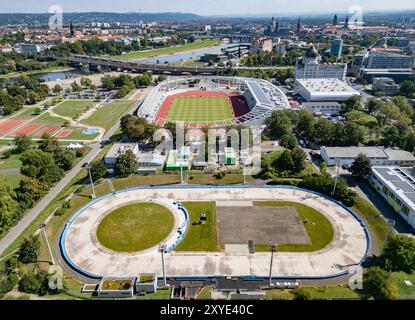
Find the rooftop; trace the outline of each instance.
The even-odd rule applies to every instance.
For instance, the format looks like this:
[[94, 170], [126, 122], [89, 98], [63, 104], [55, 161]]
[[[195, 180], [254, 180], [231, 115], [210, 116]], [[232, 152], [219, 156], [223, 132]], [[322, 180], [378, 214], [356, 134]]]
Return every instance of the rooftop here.
[[382, 180], [382, 182], [392, 190], [404, 201], [408, 204], [410, 208], [415, 208], [415, 168], [402, 169], [404, 168], [389, 166], [391, 167], [373, 167], [372, 170], [374, 174]]
[[112, 147], [108, 152], [105, 157], [117, 157], [122, 154], [124, 154], [127, 150], [131, 150], [134, 154], [135, 153], [138, 147], [138, 144], [136, 143], [115, 143]]
[[394, 149], [385, 149], [381, 147], [323, 147], [326, 151], [327, 155], [331, 158], [356, 158], [360, 154], [365, 154], [369, 158], [387, 159], [393, 161], [414, 161], [415, 157], [411, 153], [404, 150]]
[[327, 92], [331, 93], [338, 92], [342, 92], [355, 93], [356, 95], [360, 95], [360, 93], [348, 85], [344, 82], [338, 79], [332, 79], [320, 78], [318, 79], [297, 79], [296, 81], [302, 86], [311, 92], [321, 93], [322, 92]]

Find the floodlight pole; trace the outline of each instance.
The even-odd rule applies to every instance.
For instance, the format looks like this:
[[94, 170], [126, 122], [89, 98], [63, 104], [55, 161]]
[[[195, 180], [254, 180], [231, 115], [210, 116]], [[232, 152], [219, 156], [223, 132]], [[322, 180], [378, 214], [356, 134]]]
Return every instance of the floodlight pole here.
[[182, 186], [184, 184], [183, 169], [183, 165], [181, 161], [180, 163], [180, 170], [181, 182]]
[[335, 181], [332, 193], [330, 194], [333, 196], [335, 195], [338, 181], [340, 166], [340, 159], [338, 159], [337, 164], [337, 169], [336, 174]]
[[42, 224], [41, 229], [40, 227], [43, 237], [44, 235], [45, 243], [46, 241], [48, 251], [51, 258], [51, 261], [52, 265], [55, 265], [55, 261], [53, 255], [48, 239], [45, 228], [45, 226], [46, 225]]
[[391, 229], [395, 226], [395, 220], [391, 219], [387, 219], [387, 230], [385, 236], [385, 238], [383, 242], [382, 247], [380, 254], [380, 256], [382, 256], [390, 234]]
[[277, 246], [276, 244], [272, 244], [270, 245], [271, 255], [270, 263], [269, 278], [269, 287], [271, 290], [272, 286], [272, 273], [273, 259], [274, 253], [276, 250]]
[[96, 195], [93, 181], [92, 176], [91, 170], [91, 166], [89, 165], [87, 168], [88, 170], [90, 181], [92, 189], [92, 199], [95, 199], [96, 197]]
[[163, 277], [164, 283], [164, 287], [167, 287], [167, 282], [165, 270], [164, 256], [164, 252], [166, 248], [166, 245], [162, 244], [164, 245], [160, 245], [159, 250], [161, 254], [162, 265]]

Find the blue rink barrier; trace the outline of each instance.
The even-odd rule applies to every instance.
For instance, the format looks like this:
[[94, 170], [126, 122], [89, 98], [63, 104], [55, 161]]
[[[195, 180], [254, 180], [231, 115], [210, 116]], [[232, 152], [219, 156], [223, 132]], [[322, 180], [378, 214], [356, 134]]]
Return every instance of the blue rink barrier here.
[[[87, 277], [95, 279], [101, 279], [102, 276], [92, 274], [80, 268], [71, 261], [67, 254], [65, 246], [65, 239], [68, 228], [79, 215], [85, 210], [98, 202], [111, 197], [111, 196], [132, 191], [154, 189], [262, 189], [289, 189], [302, 191], [319, 196], [340, 206], [352, 215], [361, 225], [366, 237], [366, 249], [363, 258], [355, 266], [360, 266], [368, 256], [371, 246], [371, 238], [365, 223], [352, 209], [335, 200], [330, 197], [314, 191], [292, 186], [269, 186], [267, 185], [263, 187], [239, 186], [154, 186], [144, 186], [128, 188], [110, 193], [93, 200], [81, 208], [66, 222], [60, 238], [59, 245], [61, 250], [62, 256], [67, 264], [77, 272]], [[273, 277], [273, 279], [278, 279], [313, 280], [320, 280], [331, 279], [347, 275], [350, 271], [346, 271], [336, 274], [324, 276], [298, 276], [292, 277], [288, 276], [284, 277]], [[169, 249], [164, 252], [170, 252], [184, 239], [190, 220], [187, 210], [179, 204], [186, 217], [186, 220], [179, 229], [183, 231], [181, 235]], [[224, 276], [202, 276], [200, 277], [191, 276], [187, 277], [173, 277], [176, 279], [181, 279], [185, 280], [194, 279], [210, 279]], [[267, 277], [260, 277], [253, 275], [246, 275], [241, 277], [252, 280], [263, 280], [270, 279]]]

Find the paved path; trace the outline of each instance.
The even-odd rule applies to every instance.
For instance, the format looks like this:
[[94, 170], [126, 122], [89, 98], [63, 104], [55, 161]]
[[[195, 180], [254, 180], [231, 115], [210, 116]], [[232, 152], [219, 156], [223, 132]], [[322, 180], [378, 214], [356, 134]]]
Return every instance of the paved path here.
[[[82, 160], [82, 161], [69, 171], [62, 180], [51, 189], [34, 208], [33, 208], [21, 219], [17, 225], [12, 228], [4, 238], [0, 240], [0, 256], [7, 247], [11, 245], [16, 238], [26, 229], [47, 206], [63, 189], [79, 172], [82, 168], [82, 164], [86, 162], [91, 162], [99, 153], [101, 149], [101, 145], [98, 143], [91, 145], [92, 149]], [[119, 127], [119, 120], [104, 136], [102, 140], [105, 141], [109, 139], [116, 131]], [[134, 105], [128, 113], [133, 113], [137, 105]]]
[[[340, 274], [347, 271], [349, 267], [358, 264], [364, 257], [367, 250], [367, 238], [362, 226], [346, 209], [331, 201], [305, 191], [286, 188], [197, 188], [147, 188], [118, 193], [97, 201], [77, 216], [70, 220], [64, 241], [67, 256], [73, 264], [87, 273], [98, 276], [135, 276], [141, 272], [153, 272], [162, 273], [160, 259], [160, 255], [156, 250], [127, 254], [113, 252], [103, 248], [95, 239], [95, 232], [99, 222], [105, 214], [115, 208], [134, 201], [148, 201], [152, 199], [164, 199], [184, 201], [233, 201], [278, 200], [295, 201], [303, 203], [323, 213], [331, 222], [335, 230], [335, 237], [331, 244], [324, 249], [316, 252], [282, 253], [277, 253], [274, 260], [273, 271], [273, 277], [322, 277]], [[254, 275], [267, 277], [269, 270], [269, 253], [243, 254], [219, 252], [213, 253], [193, 252], [185, 253], [174, 252], [165, 255], [167, 275], [171, 277], [178, 276], [235, 276]]]

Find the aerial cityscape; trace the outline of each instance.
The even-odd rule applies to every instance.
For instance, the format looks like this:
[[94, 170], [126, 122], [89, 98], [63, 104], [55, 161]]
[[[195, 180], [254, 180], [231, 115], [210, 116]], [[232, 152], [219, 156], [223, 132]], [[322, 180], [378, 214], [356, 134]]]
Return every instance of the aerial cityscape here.
[[[409, 1], [341, 1], [323, 1], [312, 6], [310, 1], [255, 1], [178, 1], [163, 5], [163, 1], [122, 1], [89, 4], [76, 1], [29, 1], [4, 4], [0, 11], [0, 300], [115, 300], [195, 302], [200, 301], [365, 300], [415, 300], [415, 5]], [[161, 305], [160, 315], [196, 316], [200, 310]], [[233, 314], [254, 315], [241, 303]]]

